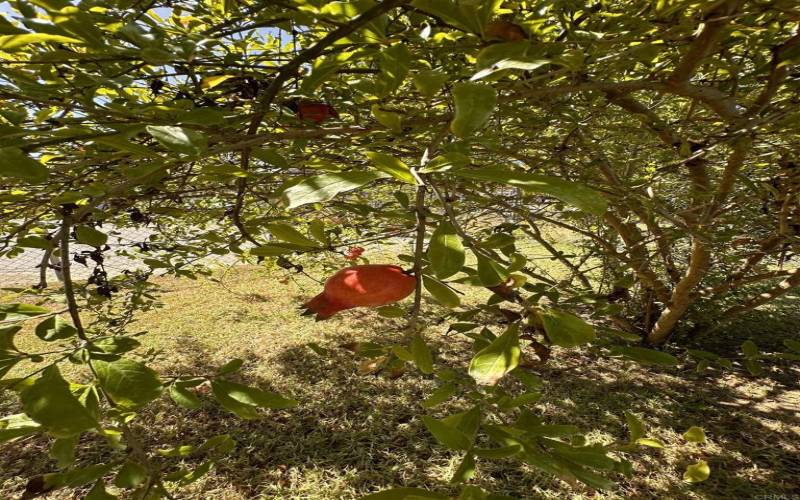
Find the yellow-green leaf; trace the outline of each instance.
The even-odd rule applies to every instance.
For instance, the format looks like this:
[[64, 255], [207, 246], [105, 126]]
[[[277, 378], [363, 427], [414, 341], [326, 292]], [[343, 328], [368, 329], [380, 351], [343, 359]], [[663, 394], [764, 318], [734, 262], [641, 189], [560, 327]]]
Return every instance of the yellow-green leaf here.
[[375, 168], [396, 178], [397, 179], [410, 184], [416, 184], [415, 178], [412, 174], [409, 167], [402, 161], [390, 155], [382, 153], [369, 151], [364, 154], [372, 161]]
[[201, 88], [206, 89], [211, 89], [217, 86], [227, 80], [234, 77], [234, 75], [215, 75], [213, 76], [207, 76], [202, 79], [201, 84]]
[[692, 426], [682, 435], [687, 441], [697, 443], [704, 443], [706, 440], [706, 436], [704, 430], [700, 427], [696, 426]]
[[704, 481], [710, 477], [710, 469], [706, 461], [701, 460], [696, 463], [688, 465], [683, 476], [684, 480], [691, 483], [696, 483]]
[[83, 44], [83, 40], [60, 35], [45, 33], [26, 33], [24, 34], [17, 34], [0, 36], [0, 50], [11, 51], [32, 44], [52, 42], [50, 43], [62, 43]]

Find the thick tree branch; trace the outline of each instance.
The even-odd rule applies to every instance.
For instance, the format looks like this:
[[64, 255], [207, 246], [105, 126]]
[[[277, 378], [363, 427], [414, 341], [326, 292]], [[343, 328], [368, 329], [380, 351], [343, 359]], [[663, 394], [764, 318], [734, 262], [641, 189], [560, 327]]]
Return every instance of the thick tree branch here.
[[703, 29], [690, 45], [686, 53], [668, 79], [670, 84], [680, 84], [689, 80], [706, 58], [715, 51], [724, 34], [725, 27], [730, 23], [731, 16], [736, 13], [744, 2], [744, 0], [727, 0], [719, 3], [705, 15], [703, 22]]

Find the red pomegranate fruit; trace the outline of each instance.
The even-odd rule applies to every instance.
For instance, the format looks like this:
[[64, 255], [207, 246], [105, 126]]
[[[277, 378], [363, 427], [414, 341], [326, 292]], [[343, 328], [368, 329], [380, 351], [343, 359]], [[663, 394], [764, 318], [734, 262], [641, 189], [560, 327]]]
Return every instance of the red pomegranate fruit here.
[[320, 124], [330, 118], [339, 118], [338, 112], [329, 104], [321, 102], [297, 99], [293, 99], [288, 101], [284, 104], [287, 108], [294, 112], [299, 119], [303, 121], [307, 120], [315, 123]]
[[376, 307], [399, 301], [411, 294], [415, 290], [416, 278], [404, 272], [400, 267], [393, 265], [370, 264], [353, 266], [340, 270], [326, 281], [323, 292], [313, 298], [304, 305], [306, 311], [302, 314], [307, 315], [316, 314], [317, 321], [326, 319], [340, 311], [358, 307]]
[[500, 40], [510, 42], [522, 41], [528, 38], [527, 34], [522, 27], [512, 22], [501, 20], [495, 20], [488, 23], [484, 29], [484, 38], [492, 40]]

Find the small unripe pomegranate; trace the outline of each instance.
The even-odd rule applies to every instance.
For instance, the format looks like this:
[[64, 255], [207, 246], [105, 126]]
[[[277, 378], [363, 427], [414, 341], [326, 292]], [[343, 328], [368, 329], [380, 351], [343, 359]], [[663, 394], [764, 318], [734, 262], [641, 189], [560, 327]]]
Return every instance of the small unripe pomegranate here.
[[304, 305], [306, 309], [304, 315], [316, 314], [317, 321], [326, 319], [340, 311], [357, 307], [376, 307], [396, 302], [405, 298], [415, 290], [416, 278], [405, 273], [399, 266], [372, 264], [348, 267], [337, 272], [326, 281], [323, 292], [313, 298]]
[[356, 260], [364, 253], [365, 249], [362, 247], [355, 246], [357, 247], [350, 247], [347, 254], [345, 255], [345, 259], [353, 261]]

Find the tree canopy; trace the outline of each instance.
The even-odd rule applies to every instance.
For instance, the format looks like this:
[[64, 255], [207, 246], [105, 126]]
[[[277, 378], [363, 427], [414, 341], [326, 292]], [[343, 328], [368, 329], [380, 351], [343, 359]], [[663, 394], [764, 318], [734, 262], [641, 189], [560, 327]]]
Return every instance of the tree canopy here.
[[[476, 383], [481, 395], [472, 409], [440, 419], [425, 415], [425, 425], [444, 446], [465, 454], [456, 481], [466, 481], [477, 457], [515, 457], [576, 484], [608, 489], [614, 474], [629, 473], [630, 462], [612, 453], [645, 439], [629, 414], [630, 443], [604, 446], [561, 440], [578, 433], [546, 424], [524, 408], [538, 383], [518, 367], [521, 349], [533, 349], [545, 362], [552, 347], [573, 348], [598, 341], [612, 354], [648, 364], [675, 365], [678, 359], [660, 348], [688, 332], [713, 328], [800, 287], [797, 251], [800, 244], [800, 78], [800, 17], [794, 0], [523, 1], [481, 0], [252, 1], [16, 0], [0, 16], [0, 256], [12, 258], [29, 249], [45, 249], [40, 289], [45, 290], [48, 258], [58, 255], [69, 322], [35, 305], [3, 304], [0, 337], [0, 375], [30, 355], [14, 349], [15, 321], [44, 318], [35, 331], [42, 339], [75, 341], [67, 356], [89, 369], [93, 381], [77, 390], [60, 376], [57, 358], [41, 358], [41, 371], [7, 383], [19, 392], [24, 412], [0, 427], [3, 440], [45, 431], [66, 448], [83, 432], [120, 432], [118, 439], [133, 443], [125, 417], [167, 391], [179, 405], [196, 405], [192, 387], [209, 383], [219, 404], [242, 418], [255, 418], [259, 408], [287, 408], [298, 402], [226, 379], [188, 377], [168, 381], [124, 353], [136, 347], [123, 332], [132, 311], [148, 307], [147, 272], [112, 278], [99, 269], [88, 284], [71, 282], [71, 244], [95, 246], [94, 261], [101, 267], [108, 229], [147, 225], [155, 234], [135, 254], [146, 269], [190, 278], [205, 270], [195, 262], [207, 256], [233, 254], [303, 272], [303, 265], [342, 255], [353, 245], [403, 238], [411, 250], [400, 256], [419, 280], [413, 305], [399, 313], [409, 318], [409, 345], [389, 352], [391, 361], [414, 363], [423, 373], [435, 372], [426, 342], [423, 294], [442, 304], [453, 329], [474, 339], [476, 355], [457, 382], [443, 378], [441, 398]], [[120, 466], [116, 477], [143, 497], [168, 494], [162, 477], [148, 473], [147, 457], [131, 454], [124, 463], [101, 465], [80, 477], [104, 492], [101, 477]], [[565, 269], [564, 277], [548, 275], [526, 254], [525, 243], [534, 241]], [[491, 297], [477, 308], [460, 306], [459, 287], [488, 288]], [[570, 254], [557, 249], [544, 227], [559, 227], [580, 241]], [[45, 478], [43, 488], [76, 485], [75, 470]], [[522, 393], [508, 394], [497, 384], [513, 376], [526, 386]], [[491, 425], [490, 412], [514, 414], [514, 425]], [[436, 497], [434, 493], [410, 491], [385, 498]], [[500, 447], [476, 445], [479, 433]], [[113, 301], [124, 302], [116, 312], [101, 312]], [[54, 408], [70, 417], [52, 422]], [[689, 477], [708, 475], [698, 464]], [[86, 328], [80, 315], [96, 317]], [[202, 444], [224, 450], [228, 443]]]

